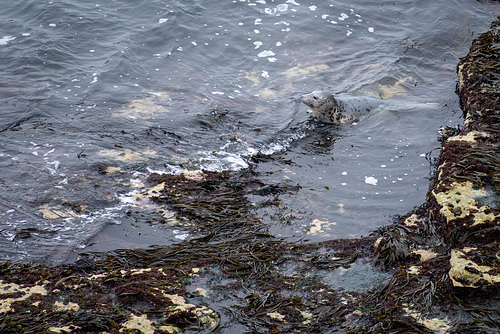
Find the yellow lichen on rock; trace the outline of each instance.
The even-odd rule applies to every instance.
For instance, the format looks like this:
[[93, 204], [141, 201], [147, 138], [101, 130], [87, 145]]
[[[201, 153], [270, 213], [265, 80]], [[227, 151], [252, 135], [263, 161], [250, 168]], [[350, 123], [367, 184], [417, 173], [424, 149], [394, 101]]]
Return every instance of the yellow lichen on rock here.
[[152, 268], [142, 268], [138, 269], [132, 269], [127, 272], [122, 270], [122, 274], [128, 274], [132, 275], [130, 276], [137, 275], [150, 272], [152, 271]]
[[492, 213], [484, 213], [491, 207], [478, 205], [475, 199], [488, 196], [484, 188], [474, 189], [472, 182], [467, 181], [464, 183], [460, 183], [454, 182], [451, 186], [449, 190], [438, 192], [434, 189], [432, 193], [440, 206], [441, 206], [440, 213], [445, 217], [448, 222], [474, 214], [473, 215], [473, 220], [474, 222], [472, 226], [482, 224], [488, 221], [493, 222], [500, 217]]
[[[479, 265], [473, 262], [471, 258], [476, 248], [466, 247], [462, 249], [455, 249], [451, 251], [449, 276], [451, 279], [454, 286], [459, 287], [477, 288], [479, 282], [491, 284], [500, 284], [500, 274], [496, 271], [494, 267]], [[500, 259], [497, 254], [497, 259], [500, 260]]]
[[423, 316], [422, 313], [416, 310], [411, 306], [407, 304], [403, 304], [403, 310], [412, 318], [418, 323], [424, 326], [428, 329], [437, 334], [441, 334], [448, 333], [451, 327], [450, 323], [446, 317], [440, 318], [428, 318]]
[[217, 313], [211, 309], [203, 305], [197, 305], [186, 303], [184, 296], [166, 294], [163, 291], [163, 295], [171, 300], [174, 305], [172, 311], [184, 311], [188, 310], [191, 312], [195, 313], [200, 323], [205, 327], [214, 328], [218, 325], [216, 320], [218, 317]]
[[[47, 290], [44, 286], [40, 285], [36, 285], [29, 287], [23, 287], [20, 285], [13, 283], [5, 283], [2, 281], [0, 281], [0, 314], [8, 312], [12, 310], [11, 306], [13, 302], [29, 299], [33, 294], [47, 295]], [[2, 295], [9, 294], [15, 294], [22, 294], [21, 296], [14, 298], [8, 298], [2, 299]]]
[[471, 131], [464, 135], [459, 135], [447, 138], [448, 141], [465, 141], [471, 143], [477, 143], [477, 142], [476, 138], [481, 137], [486, 138], [490, 136], [488, 133], [480, 131]]
[[407, 269], [407, 273], [411, 275], [418, 275], [420, 272], [420, 267], [418, 266], [411, 266]]
[[377, 249], [378, 249], [379, 246], [382, 241], [385, 240], [385, 237], [379, 237], [374, 243], [374, 248]]
[[[437, 180], [442, 180], [443, 173], [447, 167], [448, 163], [447, 162], [443, 162], [440, 166], [439, 165], [436, 171], [437, 176]], [[444, 150], [444, 148], [442, 148], [442, 153]]]
[[405, 225], [409, 227], [414, 227], [418, 226], [418, 223], [422, 222], [422, 220], [418, 215], [414, 214], [413, 214], [409, 217], [403, 222], [404, 224]]
[[81, 327], [72, 325], [72, 326], [54, 327], [49, 327], [48, 330], [49, 333], [56, 333], [61, 334], [66, 333], [70, 333], [77, 329], [80, 329]]
[[158, 329], [162, 331], [165, 331], [169, 333], [174, 334], [181, 333], [182, 331], [181, 329], [175, 326], [169, 325], [162, 325], [158, 326]]
[[136, 329], [145, 334], [154, 334], [155, 329], [156, 329], [154, 325], [153, 326], [153, 322], [148, 319], [146, 314], [144, 314], [140, 316], [138, 316], [131, 314], [130, 316], [130, 320], [129, 320], [121, 325], [125, 328], [121, 328], [119, 332], [122, 333], [127, 332], [130, 330]]
[[273, 312], [271, 313], [267, 313], [267, 314], [270, 318], [278, 320], [283, 322], [285, 318], [285, 316], [277, 312]]
[[309, 312], [301, 311], [299, 309], [299, 311], [301, 315], [305, 320], [301, 323], [305, 325], [311, 323], [311, 319], [313, 318], [313, 314]]
[[65, 303], [58, 301], [57, 300], [54, 304], [54, 308], [58, 311], [69, 311], [73, 310], [74, 311], [78, 311], [80, 308], [78, 304], [70, 302]]
[[425, 249], [417, 249], [419, 250], [414, 250], [412, 253], [420, 255], [420, 261], [424, 262], [425, 261], [435, 258], [438, 254], [432, 251]]

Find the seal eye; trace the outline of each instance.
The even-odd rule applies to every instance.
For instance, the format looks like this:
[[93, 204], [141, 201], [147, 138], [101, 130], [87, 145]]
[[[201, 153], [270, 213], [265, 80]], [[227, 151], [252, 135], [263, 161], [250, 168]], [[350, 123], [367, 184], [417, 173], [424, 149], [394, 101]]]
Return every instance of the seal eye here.
[[313, 96], [313, 97], [316, 101], [318, 99], [317, 96]]

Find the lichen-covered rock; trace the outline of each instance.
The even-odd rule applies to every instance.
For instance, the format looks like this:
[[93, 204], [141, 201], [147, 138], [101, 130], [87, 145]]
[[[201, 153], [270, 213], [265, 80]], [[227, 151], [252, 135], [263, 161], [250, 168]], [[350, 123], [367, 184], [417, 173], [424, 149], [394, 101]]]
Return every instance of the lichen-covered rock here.
[[483, 201], [487, 201], [491, 197], [490, 201], [494, 201], [495, 196], [491, 191], [487, 191], [484, 187], [474, 187], [473, 182], [467, 181], [462, 183], [458, 182], [452, 183], [449, 188], [441, 189], [441, 191], [434, 189], [432, 193], [441, 208], [440, 213], [447, 222], [463, 222], [461, 228], [470, 228], [479, 225], [490, 225], [499, 222], [500, 214], [488, 205], [482, 204]]
[[500, 70], [500, 19], [492, 24], [491, 30], [483, 34], [473, 42], [470, 51], [460, 62], [457, 67], [459, 79], [459, 95], [465, 118], [464, 126], [458, 135], [449, 138], [443, 142], [437, 170], [428, 195], [428, 201], [430, 206], [429, 215], [441, 224], [446, 242], [451, 246], [449, 277], [454, 287], [465, 288], [481, 288], [492, 291], [500, 291], [498, 240], [500, 236]]
[[450, 266], [449, 276], [454, 286], [459, 287], [476, 288], [491, 285], [496, 285], [500, 283], [500, 271], [498, 265], [500, 262], [500, 252], [497, 245], [496, 252], [492, 251], [495, 248], [489, 247], [465, 247], [461, 249], [455, 249], [451, 251]]

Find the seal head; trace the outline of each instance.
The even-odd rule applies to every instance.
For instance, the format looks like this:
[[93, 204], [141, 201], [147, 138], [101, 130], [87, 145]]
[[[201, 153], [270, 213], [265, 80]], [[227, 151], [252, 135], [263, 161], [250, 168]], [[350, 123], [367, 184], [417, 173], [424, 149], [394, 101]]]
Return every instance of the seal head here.
[[335, 124], [346, 124], [351, 123], [357, 119], [354, 115], [349, 115], [342, 110], [334, 97], [331, 93], [323, 91], [315, 91], [311, 93], [306, 94], [301, 97], [301, 102], [302, 102], [311, 108], [313, 116], [320, 122]]

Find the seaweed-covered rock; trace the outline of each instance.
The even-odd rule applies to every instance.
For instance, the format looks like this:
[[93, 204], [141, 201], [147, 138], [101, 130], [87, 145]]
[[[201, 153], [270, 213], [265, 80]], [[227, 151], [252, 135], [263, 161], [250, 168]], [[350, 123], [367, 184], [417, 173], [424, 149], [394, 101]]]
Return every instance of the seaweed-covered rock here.
[[[458, 64], [457, 69], [459, 80], [459, 95], [465, 118], [464, 126], [458, 135], [449, 138], [443, 142], [437, 170], [428, 195], [432, 215], [443, 227], [444, 236], [448, 244], [452, 247], [449, 274], [454, 286], [474, 288], [480, 287], [496, 290], [500, 288], [498, 260], [488, 265], [483, 262], [480, 255], [483, 247], [494, 249], [500, 236], [500, 66], [500, 19], [492, 24], [491, 29], [473, 41], [470, 51]], [[499, 258], [498, 246], [492, 256]]]

